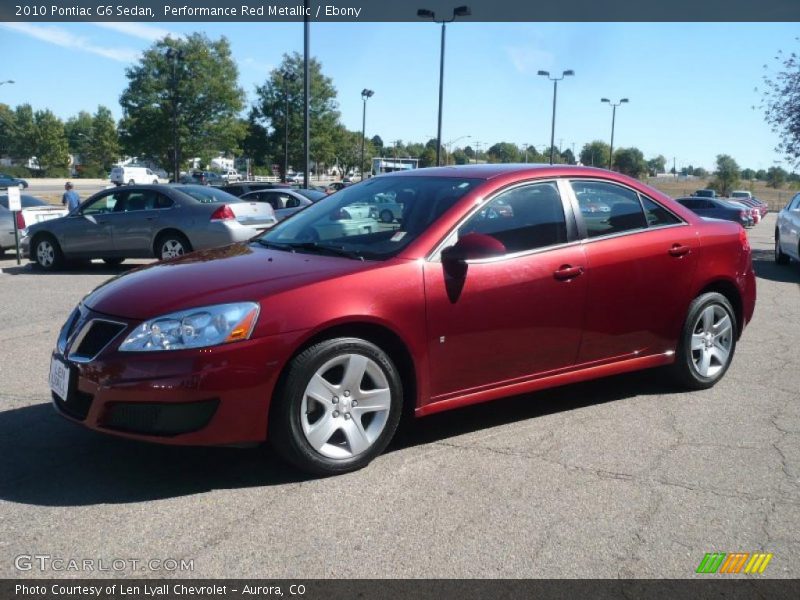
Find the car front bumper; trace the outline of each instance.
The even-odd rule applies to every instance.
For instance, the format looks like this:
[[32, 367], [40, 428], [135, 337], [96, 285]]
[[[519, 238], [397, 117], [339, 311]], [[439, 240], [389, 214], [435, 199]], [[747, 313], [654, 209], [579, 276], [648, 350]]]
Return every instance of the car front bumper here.
[[[202, 349], [152, 352], [120, 352], [115, 349], [138, 322], [128, 322], [123, 330], [93, 359], [76, 358], [60, 339], [52, 358], [67, 365], [70, 377], [65, 399], [51, 391], [54, 407], [64, 417], [94, 430], [139, 440], [178, 445], [232, 445], [258, 443], [265, 440], [270, 401], [281, 370], [301, 332], [255, 339]], [[85, 310], [78, 329], [99, 315]]]

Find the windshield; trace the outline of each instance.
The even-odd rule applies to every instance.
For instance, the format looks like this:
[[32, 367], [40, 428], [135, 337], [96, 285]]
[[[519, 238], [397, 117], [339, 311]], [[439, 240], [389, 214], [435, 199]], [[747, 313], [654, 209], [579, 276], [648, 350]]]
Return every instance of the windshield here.
[[479, 179], [409, 176], [395, 177], [389, 176], [373, 178], [326, 197], [277, 225], [258, 239], [260, 243], [274, 247], [311, 252], [334, 251], [339, 254], [366, 259], [384, 259], [395, 255], [415, 239], [441, 215], [467, 193], [484, 181]]
[[191, 185], [181, 185], [173, 187], [202, 203], [237, 203], [242, 201], [240, 199], [220, 189], [207, 186]]

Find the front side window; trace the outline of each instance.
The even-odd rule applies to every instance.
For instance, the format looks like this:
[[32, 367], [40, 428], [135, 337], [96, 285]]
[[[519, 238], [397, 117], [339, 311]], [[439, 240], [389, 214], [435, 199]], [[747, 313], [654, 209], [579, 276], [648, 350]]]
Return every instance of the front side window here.
[[124, 202], [128, 192], [115, 192], [101, 197], [87, 205], [80, 211], [84, 216], [89, 216], [114, 212], [118, 202]]
[[332, 252], [366, 258], [384, 259], [394, 255], [407, 246], [468, 192], [478, 186], [484, 180], [450, 177], [402, 176], [386, 176], [373, 178], [325, 197], [269, 230], [258, 241], [264, 245], [308, 252]]
[[[648, 223], [637, 193], [632, 190], [611, 183], [591, 181], [573, 181], [571, 184], [578, 200], [589, 238], [646, 228]], [[595, 207], [600, 206], [601, 210], [587, 210], [586, 207]]]
[[567, 225], [560, 196], [555, 183], [548, 182], [523, 186], [501, 193], [477, 212], [458, 229], [459, 237], [472, 233], [479, 233], [493, 237], [502, 243], [509, 254], [531, 250], [567, 242]]

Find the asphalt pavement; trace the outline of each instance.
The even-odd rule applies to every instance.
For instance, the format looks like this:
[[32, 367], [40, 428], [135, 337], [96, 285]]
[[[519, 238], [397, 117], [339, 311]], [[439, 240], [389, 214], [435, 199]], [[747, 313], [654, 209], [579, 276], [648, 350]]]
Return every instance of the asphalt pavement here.
[[[522, 396], [429, 417], [407, 426], [383, 456], [361, 472], [325, 479], [310, 479], [283, 465], [268, 449], [173, 448], [130, 442], [87, 431], [58, 417], [50, 407], [47, 382], [49, 355], [59, 328], [71, 309], [92, 288], [129, 267], [111, 269], [97, 262], [77, 273], [39, 274], [29, 266], [17, 267], [8, 254], [0, 263], [0, 542], [0, 577], [82, 576], [305, 577], [548, 577], [692, 577], [706, 552], [770, 552], [774, 555], [763, 577], [800, 577], [800, 265], [778, 267], [772, 263], [773, 215], [750, 231], [758, 280], [758, 299], [754, 320], [744, 332], [728, 375], [714, 389], [689, 393], [674, 390], [655, 372], [644, 372]], [[153, 571], [129, 566], [120, 572], [74, 572], [18, 570], [20, 556], [37, 555], [83, 560], [192, 560], [193, 571]]]

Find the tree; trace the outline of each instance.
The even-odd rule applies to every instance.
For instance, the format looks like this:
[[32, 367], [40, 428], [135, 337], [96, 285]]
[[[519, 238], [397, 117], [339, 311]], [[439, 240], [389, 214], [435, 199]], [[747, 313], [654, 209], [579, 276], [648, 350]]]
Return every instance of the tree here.
[[[214, 42], [201, 33], [194, 33], [184, 38], [166, 38], [155, 43], [145, 51], [138, 65], [127, 68], [126, 73], [129, 83], [119, 99], [124, 114], [120, 124], [122, 132], [121, 141], [128, 154], [155, 158], [163, 165], [171, 165], [173, 155], [172, 122], [173, 108], [176, 112], [180, 153], [182, 157], [214, 157], [220, 152], [238, 153], [240, 144], [246, 132], [238, 116], [244, 105], [244, 91], [237, 86], [238, 69], [231, 55], [230, 46], [225, 36]], [[181, 58], [167, 58], [168, 50]]]
[[15, 140], [16, 121], [14, 112], [7, 104], [0, 104], [0, 157], [11, 156]]
[[756, 171], [756, 173], [755, 178], [760, 181], [762, 181], [766, 180], [767, 176], [767, 174], [765, 170], [764, 169], [760, 169]]
[[379, 152], [383, 149], [384, 145], [384, 143], [382, 139], [379, 135], [376, 135], [371, 138], [371, 142], [374, 148]]
[[[283, 164], [286, 125], [288, 120], [289, 136], [289, 165], [299, 169], [304, 169], [304, 150], [302, 141], [304, 137], [303, 119], [304, 115], [303, 88], [303, 57], [296, 52], [290, 55], [284, 53], [281, 65], [272, 71], [267, 82], [258, 87], [254, 111], [258, 118], [263, 120], [267, 133], [269, 153], [274, 157], [281, 157], [279, 164]], [[310, 153], [311, 159], [324, 164], [331, 164], [335, 159], [335, 138], [338, 134], [339, 120], [336, 98], [336, 91], [330, 78], [323, 75], [321, 63], [312, 57], [309, 61], [310, 87]], [[286, 111], [287, 99], [289, 106], [288, 116]], [[288, 73], [289, 77], [284, 78], [283, 73]]]
[[521, 154], [519, 147], [515, 144], [507, 142], [499, 142], [490, 147], [486, 152], [487, 160], [491, 163], [513, 163], [522, 162]]
[[731, 190], [735, 188], [738, 183], [740, 175], [740, 170], [738, 165], [734, 159], [728, 155], [717, 155], [717, 168], [715, 174], [715, 178], [713, 187], [719, 191], [721, 195], [728, 196]]
[[752, 180], [756, 178], [756, 172], [752, 169], [746, 168], [741, 171], [741, 178], [748, 181]]
[[33, 110], [30, 104], [24, 104], [16, 107], [14, 119], [15, 121], [15, 127], [11, 152], [12, 156], [23, 159], [28, 159], [36, 155], [36, 127]]
[[104, 173], [109, 171], [118, 160], [120, 155], [119, 137], [114, 119], [110, 110], [104, 106], [99, 106], [92, 120], [92, 144], [88, 157], [90, 162], [100, 168]]
[[435, 148], [425, 147], [419, 156], [419, 167], [428, 167], [436, 165], [436, 153]]
[[658, 155], [657, 157], [649, 159], [647, 162], [647, 169], [650, 176], [654, 176], [660, 173], [666, 172], [666, 158], [662, 155]]
[[647, 164], [641, 151], [637, 148], [620, 148], [614, 152], [614, 167], [620, 172], [626, 175], [637, 178], [647, 172]]
[[[577, 163], [576, 162], [574, 155], [571, 149], [568, 148], [561, 153], [561, 162], [565, 164], [573, 165]], [[529, 148], [529, 152], [532, 150]]]
[[584, 145], [580, 152], [579, 157], [580, 162], [586, 166], [607, 167], [609, 163], [610, 146], [604, 142], [599, 140], [595, 140]]
[[475, 151], [471, 146], [467, 145], [463, 150], [465, 155], [472, 161], [475, 157]]
[[783, 186], [787, 179], [788, 174], [782, 167], [774, 166], [767, 169], [767, 186], [777, 189]]
[[85, 160], [85, 156], [92, 144], [92, 132], [93, 122], [92, 115], [86, 111], [80, 111], [78, 115], [67, 120], [64, 126], [65, 134], [67, 138], [69, 150], [73, 155], [78, 155]]
[[699, 178], [704, 178], [708, 177], [709, 174], [707, 170], [701, 167], [693, 168], [690, 167], [691, 171], [690, 175], [691, 174]]
[[[338, 125], [335, 131], [334, 140], [334, 147], [335, 157], [338, 161], [340, 173], [348, 173], [356, 170], [360, 171], [361, 167], [360, 163], [361, 157], [361, 145], [362, 139], [361, 132], [355, 132], [347, 130], [343, 125]], [[370, 170], [371, 158], [375, 155], [375, 150], [371, 140], [366, 140], [364, 151], [364, 172], [366, 173]]]
[[787, 56], [780, 50], [776, 59], [780, 64], [777, 73], [772, 75], [765, 75], [764, 80], [765, 86], [762, 105], [767, 123], [769, 123], [773, 131], [779, 135], [780, 142], [775, 150], [783, 153], [796, 164], [800, 164], [800, 55], [796, 52], [792, 52]]
[[41, 110], [34, 113], [35, 131], [34, 140], [36, 156], [39, 168], [45, 175], [55, 175], [60, 174], [69, 166], [69, 150], [63, 123], [49, 110]]

